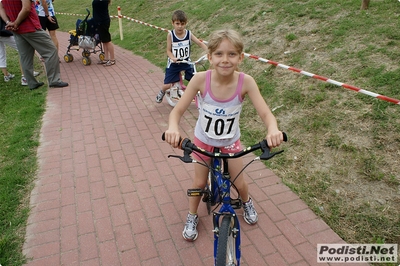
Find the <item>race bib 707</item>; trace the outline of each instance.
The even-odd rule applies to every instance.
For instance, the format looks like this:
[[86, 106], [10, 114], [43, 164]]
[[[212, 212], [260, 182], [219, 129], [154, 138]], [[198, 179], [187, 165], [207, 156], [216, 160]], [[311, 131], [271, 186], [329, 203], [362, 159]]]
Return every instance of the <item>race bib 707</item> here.
[[204, 103], [203, 104], [200, 109], [200, 123], [203, 130], [207, 136], [213, 139], [222, 139], [233, 138], [239, 127], [239, 122], [240, 114], [242, 106], [240, 105], [229, 107], [224, 108]]

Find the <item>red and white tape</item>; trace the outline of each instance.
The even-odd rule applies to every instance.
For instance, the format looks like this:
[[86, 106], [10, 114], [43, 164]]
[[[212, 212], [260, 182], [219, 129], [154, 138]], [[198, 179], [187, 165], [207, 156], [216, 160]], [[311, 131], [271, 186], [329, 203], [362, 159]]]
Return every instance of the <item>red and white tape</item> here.
[[[245, 53], [245, 56], [253, 59], [274, 65], [278, 67], [296, 72], [310, 77], [330, 83], [341, 87], [361, 93], [370, 96], [389, 102], [400, 105], [400, 100], [399, 100], [382, 95], [350, 85], [331, 79], [318, 75], [305, 71], [276, 62], [266, 59], [262, 58], [258, 56]], [[124, 16], [122, 17], [143, 25], [149, 26], [153, 28], [168, 32], [169, 30], [146, 23], [129, 17]], [[206, 41], [203, 42], [207, 43]]]
[[153, 25], [139, 20], [131, 18], [126, 16], [121, 16], [124, 18], [137, 23], [147, 26], [157, 29], [162, 31], [169, 32], [169, 30]]
[[[256, 55], [245, 53], [245, 56], [253, 59], [273, 65], [285, 69], [293, 71], [309, 77], [323, 81], [351, 90], [382, 100], [396, 104], [400, 106], [400, 100], [392, 98], [363, 89], [344, 83], [315, 74], [299, 69], [289, 66], [270, 60], [262, 58]], [[110, 18], [124, 18], [137, 23], [157, 29], [162, 31], [169, 32], [169, 30], [160, 27], [126, 16], [110, 16]], [[86, 16], [84, 15], [65, 13], [58, 13], [55, 14], [60, 14], [78, 16]], [[120, 7], [118, 7], [118, 11], [120, 12]], [[206, 41], [203, 42], [207, 43]]]
[[55, 12], [56, 15], [60, 14], [61, 15], [76, 16], [81, 16], [84, 17], [88, 15], [86, 14], [77, 14], [69, 13]]
[[341, 87], [361, 93], [370, 96], [386, 101], [396, 104], [400, 105], [400, 100], [399, 100], [382, 95], [350, 85], [331, 79], [302, 70], [276, 62], [266, 59], [262, 58], [258, 56], [245, 53], [245, 56], [260, 61], [279, 67], [299, 73], [309, 77], [324, 81]]

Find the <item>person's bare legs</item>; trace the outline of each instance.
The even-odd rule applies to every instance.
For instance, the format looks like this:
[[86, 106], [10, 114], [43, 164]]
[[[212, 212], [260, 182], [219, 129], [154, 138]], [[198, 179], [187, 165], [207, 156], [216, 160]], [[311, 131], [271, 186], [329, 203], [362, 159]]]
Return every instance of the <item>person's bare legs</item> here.
[[115, 60], [114, 47], [113, 43], [111, 42], [106, 42], [108, 43], [103, 43], [104, 50], [105, 56], [106, 59], [111, 60]]
[[[199, 218], [197, 214], [197, 210], [202, 196], [197, 196], [195, 197], [189, 197], [189, 211], [185, 225], [182, 234], [183, 238], [188, 241], [196, 241], [198, 234], [197, 227], [198, 221], [199, 223]], [[204, 189], [207, 182], [208, 168], [204, 166], [199, 164], [195, 164], [194, 169], [195, 167], [195, 176], [193, 180], [192, 188]]]
[[163, 92], [164, 92], [171, 88], [173, 84], [172, 83], [170, 84], [163, 84], [162, 88], [161, 86]]
[[59, 49], [59, 44], [58, 39], [56, 35], [56, 30], [52, 30], [50, 31], [49, 29], [49, 34], [53, 42], [57, 49], [58, 51]]
[[[208, 168], [198, 164], [195, 164], [195, 177], [192, 184], [192, 188], [203, 189], [206, 185], [208, 173], [209, 169]], [[238, 190], [241, 198], [243, 202], [247, 202], [250, 199], [248, 191], [248, 185], [244, 178], [242, 172], [235, 181], [234, 183]], [[229, 159], [229, 172], [232, 182], [236, 178], [237, 174], [242, 170], [243, 166], [243, 162], [242, 158], [238, 158], [234, 159]], [[189, 197], [189, 212], [193, 214], [197, 213], [197, 211], [200, 201], [201, 197]]]
[[105, 60], [108, 62], [104, 65], [106, 66], [110, 66], [115, 64], [114, 46], [112, 42], [106, 42], [108, 43], [103, 43], [104, 52], [105, 56]]
[[1, 68], [1, 72], [2, 71], [4, 76], [7, 76], [9, 74], [6, 68]]
[[110, 60], [109, 59], [109, 54], [108, 47], [107, 43], [103, 43], [104, 55], [105, 56], [104, 59], [106, 61]]
[[[204, 166], [199, 164], [195, 164], [194, 167], [195, 171], [195, 176], [193, 180], [192, 187], [190, 188], [197, 189], [204, 189], [206, 185], [209, 170], [208, 168]], [[189, 212], [192, 214], [197, 214], [198, 207], [201, 199], [201, 196], [195, 197], [194, 195], [193, 197], [189, 197]]]

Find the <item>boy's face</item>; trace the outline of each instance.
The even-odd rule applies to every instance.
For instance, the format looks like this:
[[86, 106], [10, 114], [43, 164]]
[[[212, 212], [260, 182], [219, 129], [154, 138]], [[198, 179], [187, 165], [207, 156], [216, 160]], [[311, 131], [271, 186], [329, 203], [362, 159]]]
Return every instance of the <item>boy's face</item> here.
[[172, 24], [174, 28], [175, 32], [180, 33], [181, 33], [185, 30], [186, 24], [186, 22], [178, 21], [173, 21]]

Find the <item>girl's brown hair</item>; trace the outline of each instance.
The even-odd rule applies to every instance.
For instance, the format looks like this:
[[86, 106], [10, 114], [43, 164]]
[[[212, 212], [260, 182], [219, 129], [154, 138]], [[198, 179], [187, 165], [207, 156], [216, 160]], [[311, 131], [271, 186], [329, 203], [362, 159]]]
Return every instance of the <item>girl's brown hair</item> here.
[[242, 39], [239, 33], [234, 30], [230, 29], [226, 29], [222, 30], [218, 30], [213, 32], [210, 37], [209, 41], [207, 45], [209, 54], [211, 54], [217, 49], [221, 42], [225, 39], [229, 40], [235, 47], [237, 50], [237, 52], [241, 54], [243, 52], [244, 46]]
[[[230, 41], [234, 46], [239, 54], [243, 54], [242, 53], [244, 49], [244, 45], [241, 37], [239, 33], [234, 30], [229, 29], [225, 29], [223, 30], [218, 30], [213, 32], [210, 37], [208, 44], [207, 43], [208, 51], [209, 55], [210, 55], [215, 51], [216, 51], [218, 47], [224, 39], [226, 39]], [[212, 67], [214, 66], [210, 65], [210, 69], [214, 68]], [[237, 68], [236, 71], [239, 71], [239, 68]]]

